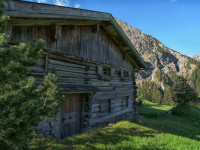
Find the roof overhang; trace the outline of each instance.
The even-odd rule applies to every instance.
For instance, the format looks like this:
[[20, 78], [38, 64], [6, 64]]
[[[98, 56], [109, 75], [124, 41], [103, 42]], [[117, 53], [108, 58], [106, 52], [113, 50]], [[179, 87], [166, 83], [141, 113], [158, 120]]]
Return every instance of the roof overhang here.
[[[29, 2], [16, 0], [7, 0], [5, 3], [5, 8], [4, 10], [7, 15], [11, 17], [10, 22], [15, 21], [15, 24], [22, 25], [27, 24], [25, 25], [37, 24], [41, 23], [42, 24], [60, 24], [58, 23], [72, 24], [74, 21], [74, 24], [85, 24], [102, 25], [102, 26], [113, 40], [126, 55], [134, 65], [136, 68], [134, 69], [141, 70], [146, 69], [146, 66], [144, 61], [129, 39], [118, 24], [112, 15], [108, 13], [99, 12], [95, 11], [67, 7], [57, 6], [45, 4]], [[26, 18], [26, 20], [23, 19]]]

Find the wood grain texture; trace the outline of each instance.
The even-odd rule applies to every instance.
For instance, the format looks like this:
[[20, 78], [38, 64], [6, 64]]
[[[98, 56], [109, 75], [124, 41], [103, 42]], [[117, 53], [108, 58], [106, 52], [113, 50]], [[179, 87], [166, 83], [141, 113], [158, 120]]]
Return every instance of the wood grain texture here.
[[106, 34], [106, 33], [101, 30], [95, 32], [91, 31], [93, 26], [87, 25], [82, 26], [80, 25], [77, 26], [65, 25], [60, 26], [56, 25], [50, 25], [46, 26], [13, 26], [12, 37], [13, 41], [21, 42], [22, 41], [26, 43], [31, 42], [37, 41], [37, 39], [44, 39], [47, 43], [45, 48], [52, 51], [59, 52], [64, 54], [97, 62], [107, 64], [124, 67], [132, 69], [133, 67], [132, 62], [124, 58], [124, 54]]

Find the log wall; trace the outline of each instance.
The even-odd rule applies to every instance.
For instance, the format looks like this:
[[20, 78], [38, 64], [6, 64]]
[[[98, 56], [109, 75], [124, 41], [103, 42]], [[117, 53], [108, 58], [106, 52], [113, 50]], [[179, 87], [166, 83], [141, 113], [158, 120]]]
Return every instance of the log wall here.
[[[89, 25], [58, 25], [49, 25], [43, 26], [13, 26], [11, 34], [12, 41], [19, 42], [35, 42], [42, 37], [47, 43], [45, 48], [48, 55], [38, 59], [38, 65], [33, 68], [30, 75], [35, 77], [37, 80], [37, 84], [42, 84], [44, 79], [44, 75], [54, 70], [58, 76], [60, 85], [66, 87], [65, 91], [66, 94], [73, 93], [80, 93], [84, 94], [89, 92], [91, 94], [85, 94], [85, 98], [83, 100], [81, 125], [84, 128], [92, 127], [107, 121], [111, 123], [111, 119], [116, 118], [125, 114], [132, 114], [136, 111], [135, 104], [136, 93], [135, 86], [135, 78], [133, 65], [128, 58], [116, 45], [103, 29], [101, 26]], [[51, 132], [57, 137], [59, 137], [58, 131], [53, 129], [60, 125], [57, 118], [57, 126], [52, 128]], [[95, 93], [92, 88], [99, 89]]]
[[[126, 113], [134, 111], [134, 105], [135, 97], [134, 95], [135, 91], [134, 86], [135, 88], [135, 80], [134, 73], [132, 69], [122, 68], [110, 66], [105, 66], [110, 69], [112, 74], [108, 75], [104, 75], [102, 71], [100, 73], [99, 68], [104, 68], [104, 64], [100, 64], [95, 62], [82, 61], [66, 57], [59, 56], [54, 54], [48, 54], [48, 55], [38, 60], [38, 65], [32, 69], [31, 75], [37, 79], [37, 84], [42, 84], [44, 75], [51, 71], [52, 69], [55, 70], [59, 78], [59, 84], [68, 86], [75, 85], [79, 87], [86, 85], [91, 85], [98, 88], [99, 90], [98, 92], [94, 92], [91, 96], [89, 100], [89, 117], [85, 120], [87, 120], [85, 128], [87, 127], [94, 126], [99, 123], [104, 122], [114, 117], [119, 116]], [[129, 73], [129, 77], [123, 77], [123, 73], [121, 73], [125, 71]], [[106, 110], [105, 109], [106, 113], [103, 113], [104, 110], [100, 110], [109, 107], [110, 111]], [[77, 89], [77, 93], [82, 92]], [[123, 102], [128, 103], [124, 105]]]

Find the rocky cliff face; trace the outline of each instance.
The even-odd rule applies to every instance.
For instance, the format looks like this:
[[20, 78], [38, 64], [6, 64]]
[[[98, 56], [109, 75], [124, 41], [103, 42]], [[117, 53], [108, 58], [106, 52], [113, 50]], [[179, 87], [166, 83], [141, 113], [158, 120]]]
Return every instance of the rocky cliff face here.
[[189, 58], [167, 47], [158, 40], [152, 36], [151, 35], [142, 33], [141, 30], [132, 27], [125, 22], [118, 19], [116, 19], [116, 20], [121, 27], [129, 38], [146, 63], [148, 68], [152, 68], [153, 67], [155, 69], [148, 69], [144, 71], [140, 71], [138, 74], [138, 83], [141, 83], [143, 79], [146, 80], [150, 80], [154, 81], [155, 79], [155, 72], [159, 71], [162, 73], [170, 74], [170, 73], [174, 72], [178, 75], [183, 75], [184, 77], [189, 76], [191, 75], [193, 71], [196, 67], [194, 64], [190, 63]]

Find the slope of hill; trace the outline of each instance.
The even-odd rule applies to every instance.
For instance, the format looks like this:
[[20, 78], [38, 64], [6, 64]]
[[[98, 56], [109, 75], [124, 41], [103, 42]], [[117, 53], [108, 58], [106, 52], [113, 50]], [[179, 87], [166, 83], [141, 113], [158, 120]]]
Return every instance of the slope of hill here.
[[29, 145], [30, 150], [39, 150], [43, 149], [54, 150], [67, 150], [65, 149], [74, 150], [114, 150], [118, 149], [129, 150], [173, 150], [199, 150], [200, 144], [200, 127], [199, 129], [200, 121], [199, 117], [200, 115], [200, 108], [193, 106], [187, 106], [184, 110], [184, 116], [171, 116], [166, 113], [173, 108], [171, 106], [161, 105], [144, 101], [143, 106], [138, 107], [139, 114], [143, 115], [143, 123], [135, 123], [129, 120], [119, 122], [115, 124], [109, 124], [109, 126], [102, 128], [98, 128], [81, 134], [58, 140], [52, 139], [54, 138], [37, 137], [32, 140]]
[[200, 53], [197, 55], [186, 55], [197, 60], [198, 61], [200, 61]]
[[[167, 47], [163, 44], [157, 39], [152, 36], [151, 35], [142, 33], [141, 30], [132, 27], [125, 22], [116, 18], [116, 20], [121, 27], [129, 38], [137, 50], [146, 62], [148, 68], [154, 68], [152, 69], [146, 69], [148, 70], [138, 72], [137, 77], [137, 82], [140, 87], [144, 81], [150, 83], [146, 84], [150, 94], [150, 90], [154, 89], [156, 91], [151, 91], [155, 94], [157, 91], [158, 95], [157, 94], [156, 97], [161, 97], [159, 101], [164, 98], [165, 94], [167, 90], [166, 89], [173, 85], [173, 82], [177, 76], [183, 76], [188, 79], [188, 80], [195, 90], [198, 90], [199, 95], [200, 93], [200, 88], [196, 87], [200, 84], [200, 75], [197, 73], [200, 68], [197, 64], [199, 63], [194, 59], [187, 56], [181, 54]], [[196, 83], [197, 81], [198, 79], [198, 84]], [[141, 94], [140, 91], [139, 94]]]

